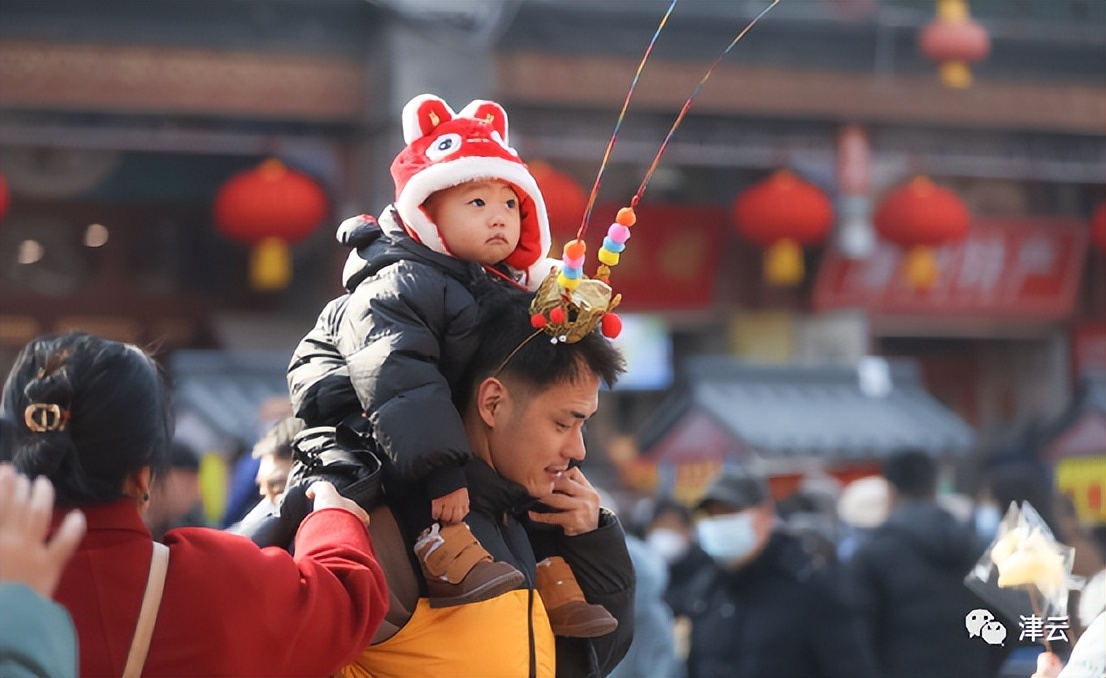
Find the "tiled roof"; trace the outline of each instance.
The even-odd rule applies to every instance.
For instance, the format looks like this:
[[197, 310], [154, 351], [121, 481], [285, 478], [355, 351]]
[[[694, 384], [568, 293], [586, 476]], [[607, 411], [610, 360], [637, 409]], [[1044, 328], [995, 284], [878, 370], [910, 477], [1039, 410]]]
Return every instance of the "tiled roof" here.
[[258, 433], [258, 414], [261, 403], [273, 396], [287, 396], [286, 370], [291, 356], [287, 352], [266, 351], [179, 350], [171, 354], [168, 366], [173, 386], [175, 408], [192, 410], [221, 434], [238, 441], [244, 445], [253, 445]]
[[934, 454], [963, 454], [973, 445], [974, 433], [964, 421], [925, 391], [920, 382], [917, 365], [906, 360], [868, 361], [860, 369], [841, 366], [752, 365], [724, 355], [690, 359], [685, 374], [686, 385], [672, 394], [638, 437], [641, 452], [654, 458], [687, 456], [679, 450], [663, 450], [669, 433], [685, 418], [704, 413], [732, 440], [735, 450], [744, 449], [763, 457], [814, 456], [841, 460], [878, 458], [905, 447], [919, 448]]

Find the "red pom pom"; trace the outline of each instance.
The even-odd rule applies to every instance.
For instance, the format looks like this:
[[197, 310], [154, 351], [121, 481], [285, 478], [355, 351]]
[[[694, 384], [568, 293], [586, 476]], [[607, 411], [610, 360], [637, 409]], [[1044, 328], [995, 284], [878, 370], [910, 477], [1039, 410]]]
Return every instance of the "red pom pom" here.
[[619, 316], [613, 313], [608, 313], [603, 316], [601, 323], [601, 328], [602, 334], [608, 338], [613, 339], [617, 337], [621, 332], [623, 324]]
[[556, 307], [549, 311], [549, 320], [554, 324], [560, 324], [564, 322], [565, 318], [565, 313], [562, 307]]
[[530, 317], [530, 322], [533, 328], [540, 329], [546, 326], [546, 318], [541, 314], [535, 314]]

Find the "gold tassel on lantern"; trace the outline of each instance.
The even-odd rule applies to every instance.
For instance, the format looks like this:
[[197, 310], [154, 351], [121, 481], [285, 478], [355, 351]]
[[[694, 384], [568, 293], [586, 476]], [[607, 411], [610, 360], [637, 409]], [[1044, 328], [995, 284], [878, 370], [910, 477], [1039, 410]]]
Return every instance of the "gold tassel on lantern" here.
[[[950, 59], [939, 64], [939, 77], [945, 85], [952, 88], [961, 89], [969, 87], [972, 80], [972, 75], [968, 63], [962, 59]], [[950, 25], [959, 25], [969, 22], [968, 8], [964, 0], [938, 0], [937, 7], [938, 19]]]
[[765, 253], [764, 270], [765, 279], [771, 284], [779, 286], [793, 286], [801, 282], [804, 276], [804, 267], [802, 247], [794, 239], [784, 239], [774, 242]]
[[273, 291], [285, 288], [290, 283], [292, 271], [290, 250], [287, 244], [283, 239], [275, 237], [266, 237], [256, 244], [251, 251], [250, 266], [250, 276], [251, 286], [257, 291]]
[[935, 254], [932, 247], [927, 246], [914, 246], [907, 253], [904, 263], [903, 274], [915, 290], [929, 290], [935, 283], [938, 276], [938, 268]]

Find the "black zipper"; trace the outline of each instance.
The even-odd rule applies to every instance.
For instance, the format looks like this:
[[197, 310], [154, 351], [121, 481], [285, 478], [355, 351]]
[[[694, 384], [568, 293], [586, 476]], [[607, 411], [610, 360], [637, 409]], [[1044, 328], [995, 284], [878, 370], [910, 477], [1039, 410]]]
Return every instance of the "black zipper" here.
[[529, 643], [529, 674], [530, 678], [536, 678], [536, 652], [533, 623], [533, 612], [534, 592], [534, 588], [528, 588], [528, 621]]

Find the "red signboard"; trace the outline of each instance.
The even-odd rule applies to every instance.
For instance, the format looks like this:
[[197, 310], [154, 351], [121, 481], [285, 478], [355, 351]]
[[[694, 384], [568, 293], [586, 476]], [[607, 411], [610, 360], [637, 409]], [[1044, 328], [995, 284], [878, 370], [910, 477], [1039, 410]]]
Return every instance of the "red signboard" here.
[[1043, 318], [1064, 318], [1072, 312], [1084, 263], [1087, 235], [1085, 225], [1077, 220], [1051, 217], [976, 218], [964, 241], [937, 248], [939, 272], [937, 283], [928, 290], [914, 289], [902, 274], [903, 250], [893, 245], [881, 242], [871, 257], [860, 260], [847, 259], [833, 248], [827, 248], [819, 270], [812, 302], [816, 309], [863, 308], [878, 314], [928, 314], [1005, 316]]
[[[711, 304], [716, 270], [719, 264], [729, 222], [726, 210], [718, 206], [660, 204], [642, 204], [636, 210], [637, 220], [619, 264], [611, 269], [610, 283], [614, 292], [624, 294], [621, 310], [630, 311], [704, 308]], [[596, 263], [595, 255], [620, 205], [600, 205], [594, 210], [585, 239], [589, 248], [584, 272], [592, 276]]]

